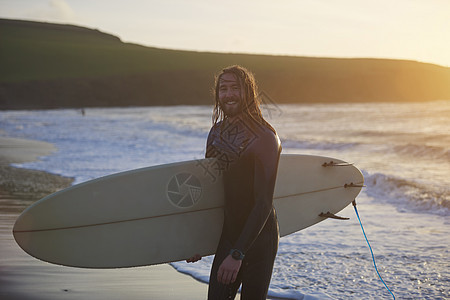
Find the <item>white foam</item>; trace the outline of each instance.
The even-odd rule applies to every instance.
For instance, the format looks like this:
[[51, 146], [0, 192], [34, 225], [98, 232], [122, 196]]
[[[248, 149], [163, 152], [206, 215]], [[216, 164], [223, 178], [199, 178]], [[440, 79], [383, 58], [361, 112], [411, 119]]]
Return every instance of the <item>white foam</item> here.
[[[450, 231], [446, 198], [449, 194], [449, 163], [440, 157], [441, 149], [449, 149], [448, 139], [442, 138], [450, 129], [442, 116], [450, 114], [450, 101], [439, 103], [440, 110], [436, 110], [433, 104], [361, 104], [311, 105], [280, 105], [282, 114], [269, 120], [275, 127], [284, 141], [283, 152], [331, 156], [355, 163], [364, 172], [367, 186], [357, 200], [361, 217], [374, 250], [382, 276], [398, 298], [435, 299], [450, 297], [449, 287], [448, 238]], [[76, 183], [118, 172], [148, 166], [203, 157], [206, 139], [211, 122], [211, 107], [201, 106], [171, 107], [86, 109], [86, 117], [76, 110], [23, 111], [0, 111], [1, 134], [21, 138], [31, 138], [53, 143], [59, 151], [36, 162], [20, 165], [76, 178]], [[282, 297], [294, 299], [326, 299], [330, 297], [338, 299], [372, 299], [389, 298], [389, 295], [377, 278], [371, 262], [371, 258], [352, 208], [348, 207], [338, 214], [351, 217], [350, 221], [327, 220], [312, 227], [281, 239], [269, 294], [273, 297]], [[179, 271], [187, 273], [204, 282], [208, 281], [211, 257], [194, 264], [179, 262], [173, 264]], [[417, 145], [419, 139], [412, 142], [415, 132], [420, 133], [422, 146], [410, 148], [409, 144]], [[425, 155], [435, 148], [438, 155]]]

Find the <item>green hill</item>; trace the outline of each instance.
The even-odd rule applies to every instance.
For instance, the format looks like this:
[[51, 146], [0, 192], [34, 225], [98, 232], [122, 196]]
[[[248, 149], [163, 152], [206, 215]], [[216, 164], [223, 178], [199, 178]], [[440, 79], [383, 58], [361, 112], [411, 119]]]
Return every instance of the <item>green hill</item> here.
[[99, 31], [76, 26], [14, 20], [0, 19], [0, 109], [14, 109], [105, 106], [167, 105], [182, 104], [212, 104], [213, 76], [223, 67], [234, 64], [241, 64], [254, 72], [262, 90], [278, 103], [321, 102], [417, 101], [450, 99], [450, 68], [412, 61], [377, 59], [343, 59], [237, 54], [212, 53], [159, 49], [121, 42], [119, 38]]

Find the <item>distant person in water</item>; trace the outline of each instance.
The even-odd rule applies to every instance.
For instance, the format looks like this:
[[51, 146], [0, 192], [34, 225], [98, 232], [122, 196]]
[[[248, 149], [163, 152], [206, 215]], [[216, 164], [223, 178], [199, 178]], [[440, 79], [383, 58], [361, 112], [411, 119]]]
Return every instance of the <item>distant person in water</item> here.
[[[278, 246], [279, 236], [278, 224], [273, 203], [273, 196], [281, 147], [279, 139], [273, 127], [263, 118], [258, 98], [256, 82], [252, 73], [241, 66], [232, 66], [222, 70], [215, 80], [215, 106], [213, 112], [213, 124], [207, 140], [206, 157], [215, 157], [219, 165], [225, 189], [224, 222], [221, 237], [215, 256], [211, 271], [208, 294], [208, 299], [233, 299], [242, 283], [241, 299], [266, 299]], [[194, 262], [202, 258], [196, 254], [187, 262]]]

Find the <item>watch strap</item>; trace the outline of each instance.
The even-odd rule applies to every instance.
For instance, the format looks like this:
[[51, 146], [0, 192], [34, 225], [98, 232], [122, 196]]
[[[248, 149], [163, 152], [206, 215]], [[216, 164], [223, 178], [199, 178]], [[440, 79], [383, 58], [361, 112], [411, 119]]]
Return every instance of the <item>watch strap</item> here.
[[230, 254], [231, 255], [233, 259], [239, 260], [243, 260], [245, 256], [243, 252], [237, 249], [231, 249]]

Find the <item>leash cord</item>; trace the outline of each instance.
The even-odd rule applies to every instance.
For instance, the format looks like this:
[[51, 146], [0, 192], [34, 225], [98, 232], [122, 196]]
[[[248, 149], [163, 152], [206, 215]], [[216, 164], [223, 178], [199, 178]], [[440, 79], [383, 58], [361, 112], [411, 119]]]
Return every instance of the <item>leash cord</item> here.
[[355, 202], [353, 206], [355, 211], [360, 225], [364, 236], [367, 243], [369, 247], [372, 257], [373, 264], [378, 275], [381, 281], [392, 296], [394, 300], [396, 299], [394, 295], [388, 287], [382, 278], [378, 270], [375, 260], [374, 254], [372, 250], [371, 246], [366, 235], [361, 221], [359, 216], [358, 211], [356, 207], [356, 203]]

